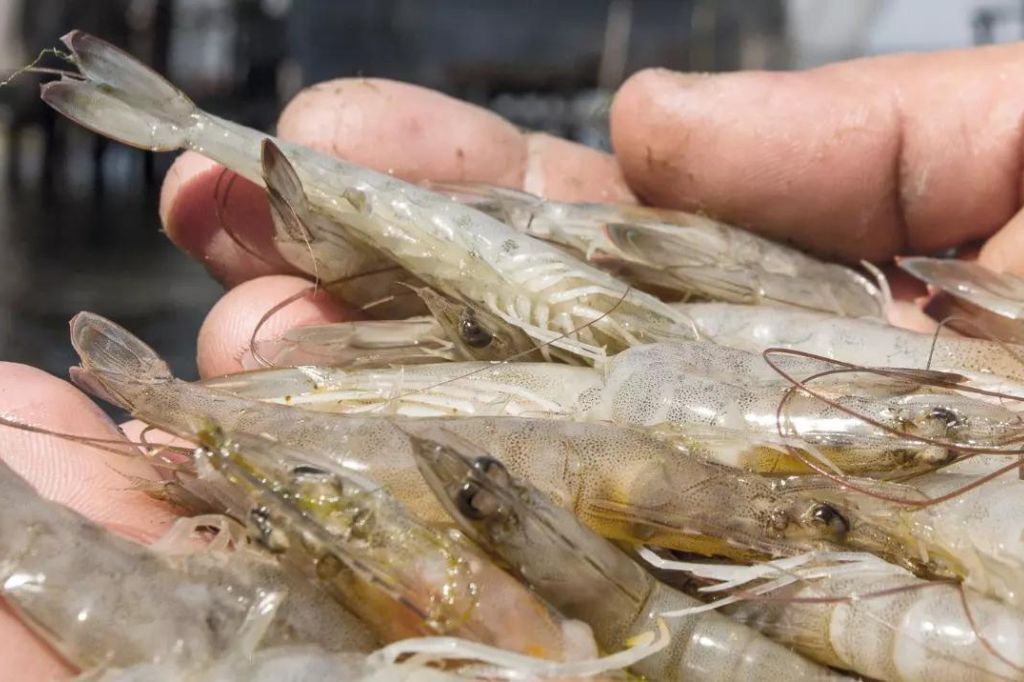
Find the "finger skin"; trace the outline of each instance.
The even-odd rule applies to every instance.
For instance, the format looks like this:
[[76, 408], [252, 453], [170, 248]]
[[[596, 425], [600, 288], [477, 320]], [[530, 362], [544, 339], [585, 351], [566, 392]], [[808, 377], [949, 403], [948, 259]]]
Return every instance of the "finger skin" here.
[[[136, 478], [155, 478], [155, 474], [143, 460], [102, 452], [89, 447], [53, 437], [0, 426], [0, 457], [44, 496], [62, 503], [130, 538], [148, 542], [164, 533], [174, 518], [172, 510], [136, 489]], [[71, 385], [39, 370], [22, 365], [0, 362], [0, 414], [9, 419], [66, 433], [107, 439], [120, 437], [118, 429], [95, 404]], [[18, 679], [61, 679], [70, 677], [73, 669], [62, 661], [45, 643], [21, 623], [8, 607], [0, 605], [0, 671], [17, 671]]]
[[707, 76], [686, 76], [661, 70], [644, 71], [632, 77], [618, 92], [611, 110], [612, 142], [627, 180], [639, 196], [658, 205], [704, 211], [722, 219], [798, 245], [822, 255], [852, 261], [864, 258], [879, 261], [900, 253], [930, 252], [991, 235], [1018, 210], [1021, 185], [1021, 116], [1024, 109], [1024, 45], [1005, 45], [971, 50], [862, 59], [798, 73], [753, 72]]
[[1019, 276], [1024, 276], [1024, 211], [1019, 211], [1003, 227], [984, 243], [977, 256], [978, 262], [997, 272], [1005, 272]]
[[[267, 274], [296, 273], [278, 254], [273, 242], [273, 227], [268, 203], [261, 188], [195, 152], [180, 155], [170, 168], [164, 182], [160, 200], [160, 217], [166, 233], [174, 243], [205, 266], [212, 276], [227, 287]], [[256, 253], [258, 257], [239, 245], [239, 241]]]
[[[225, 294], [209, 312], [200, 330], [197, 343], [197, 363], [201, 377], [211, 377], [241, 371], [243, 355], [249, 352], [251, 336], [264, 314], [277, 303], [312, 286], [309, 281], [293, 276], [278, 275], [263, 277], [243, 283]], [[259, 339], [273, 338], [294, 327], [359, 319], [357, 311], [347, 309], [335, 301], [325, 291], [321, 290], [302, 298], [274, 313], [260, 329]]]
[[[523, 189], [561, 200], [631, 202], [634, 198], [611, 155], [543, 134], [525, 134], [492, 112], [421, 87], [393, 81], [372, 79], [339, 79], [303, 90], [285, 109], [277, 126], [280, 137], [412, 181], [475, 181]], [[262, 189], [238, 177], [225, 201], [222, 193], [227, 183], [222, 167], [194, 153], [184, 153], [173, 164], [164, 182], [160, 203], [163, 228], [174, 243], [205, 265], [214, 277], [229, 287], [261, 275], [295, 273], [278, 257], [272, 241], [272, 224]], [[235, 243], [223, 227], [224, 222], [261, 256], [253, 256]]]

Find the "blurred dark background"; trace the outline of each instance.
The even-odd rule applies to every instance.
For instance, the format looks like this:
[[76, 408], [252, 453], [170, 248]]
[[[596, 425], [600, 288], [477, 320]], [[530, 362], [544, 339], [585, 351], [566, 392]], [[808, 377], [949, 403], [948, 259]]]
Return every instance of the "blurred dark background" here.
[[[1021, 3], [848, 0], [558, 0], [0, 0], [0, 69], [9, 75], [73, 27], [92, 32], [143, 58], [191, 95], [203, 109], [269, 132], [283, 103], [303, 86], [332, 77], [362, 75], [413, 81], [491, 108], [520, 126], [546, 131], [607, 148], [606, 111], [612, 92], [631, 72], [650, 66], [702, 71], [809, 66], [840, 58], [907, 48], [924, 49], [1018, 38]], [[157, 206], [159, 183], [173, 156], [147, 154], [109, 143], [53, 115], [38, 99], [38, 77], [24, 75], [0, 89], [0, 349], [0, 360], [27, 362], [62, 376], [75, 359], [67, 340], [67, 319], [84, 308], [116, 319], [153, 344], [184, 377], [194, 377], [195, 333], [221, 289], [160, 234]]]

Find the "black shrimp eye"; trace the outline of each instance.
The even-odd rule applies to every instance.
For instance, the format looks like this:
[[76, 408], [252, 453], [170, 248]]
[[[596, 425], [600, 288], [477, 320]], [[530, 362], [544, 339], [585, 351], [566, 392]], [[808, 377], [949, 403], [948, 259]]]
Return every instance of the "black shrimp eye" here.
[[820, 504], [813, 509], [812, 514], [812, 518], [816, 521], [826, 526], [838, 535], [845, 535], [850, 529], [849, 522], [839, 511], [829, 504]]
[[310, 465], [297, 465], [291, 469], [292, 477], [297, 480], [308, 479], [314, 479], [327, 478], [331, 475], [327, 471]]
[[493, 336], [490, 332], [480, 325], [471, 311], [467, 310], [460, 319], [459, 324], [459, 335], [463, 342], [469, 346], [475, 348], [483, 348], [489, 345], [493, 341]]
[[486, 456], [479, 457], [472, 463], [475, 469], [500, 485], [506, 484], [509, 479], [509, 474], [503, 463], [491, 457]]
[[484, 510], [478, 507], [479, 498], [486, 494], [476, 483], [470, 482], [466, 482], [459, 490], [456, 497], [456, 505], [460, 514], [471, 520], [479, 520], [483, 518], [485, 514]]
[[948, 408], [942, 407], [935, 407], [928, 413], [928, 417], [932, 419], [940, 422], [948, 428], [954, 427], [960, 425], [960, 417], [956, 412]]

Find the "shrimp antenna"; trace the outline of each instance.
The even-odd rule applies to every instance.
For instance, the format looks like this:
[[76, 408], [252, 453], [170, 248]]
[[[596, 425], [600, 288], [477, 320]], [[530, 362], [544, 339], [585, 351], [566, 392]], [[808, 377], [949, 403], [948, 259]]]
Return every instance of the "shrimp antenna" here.
[[[272, 264], [270, 260], [241, 238], [240, 234], [229, 223], [227, 219], [227, 206], [230, 192], [239, 176], [225, 167], [222, 167], [217, 177], [214, 187], [214, 211], [218, 225], [238, 247], [264, 264]], [[227, 182], [223, 180], [227, 177]]]
[[[125, 446], [141, 450], [143, 455], [148, 458], [160, 455], [163, 450], [176, 449], [189, 453], [190, 449], [167, 445], [162, 446], [154, 451], [154, 446], [141, 439], [137, 442], [126, 439], [91, 437], [61, 432], [30, 424], [6, 417], [0, 416], [0, 426], [4, 426], [25, 432], [48, 436], [90, 447], [96, 450], [124, 457], [133, 457], [136, 453], [125, 451]], [[172, 468], [178, 467], [178, 464], [161, 457], [160, 465]]]
[[632, 285], [627, 287], [622, 296], [607, 310], [592, 320], [586, 322], [581, 325], [533, 347], [516, 353], [504, 359], [493, 361], [488, 364], [455, 377], [447, 379], [426, 387], [400, 394], [388, 400], [384, 405], [429, 391], [437, 388], [501, 366], [506, 365], [520, 357], [527, 355], [580, 332], [595, 324], [614, 312], [625, 300], [633, 289]]
[[982, 322], [957, 315], [948, 315], [940, 321], [933, 335], [933, 339], [928, 361], [930, 366], [938, 341], [939, 332], [945, 327], [955, 331], [956, 327], [953, 323], [967, 327], [977, 332], [977, 338], [981, 338], [998, 344], [1007, 355], [1017, 361], [1024, 368], [1024, 357], [1014, 349], [1014, 345], [1003, 340], [984, 326]]
[[35, 59], [28, 64], [16, 70], [9, 76], [0, 83], [0, 87], [6, 86], [25, 73], [32, 73], [50, 75], [57, 75], [63, 77], [78, 79], [83, 79], [80, 73], [65, 70], [47, 67], [41, 67], [37, 65], [45, 56], [55, 56], [69, 63], [76, 63], [73, 54], [52, 47], [41, 50], [38, 54]]
[[[315, 284], [291, 295], [280, 301], [267, 310], [261, 317], [254, 328], [249, 340], [249, 350], [254, 359], [264, 368], [274, 367], [273, 363], [266, 359], [256, 348], [258, 334], [263, 327], [274, 315], [295, 302], [310, 295], [315, 295], [319, 287]], [[332, 280], [321, 285], [322, 288], [329, 288], [339, 284], [352, 281], [357, 279], [400, 269], [400, 266], [386, 266]]]
[[[932, 375], [925, 374], [920, 370], [892, 368], [876, 368], [852, 364], [805, 351], [776, 347], [770, 347], [761, 353], [768, 365], [793, 386], [792, 390], [797, 389], [837, 410], [861, 420], [899, 438], [976, 454], [1023, 455], [1024, 451], [1010, 450], [999, 448], [973, 446], [925, 436], [900, 432], [889, 426], [810, 389], [806, 384], [811, 380], [840, 373], [865, 373], [940, 387], [977, 395], [989, 396], [1016, 402], [1024, 402], [1024, 397], [962, 384], [964, 378], [957, 375], [934, 371]], [[803, 380], [798, 379], [771, 360], [771, 354], [790, 355], [840, 366], [838, 368], [819, 372]], [[1016, 442], [1011, 438], [1004, 442]]]
[[[804, 380], [798, 379], [777, 365], [771, 358], [772, 353], [793, 355], [846, 366], [841, 371], [861, 371], [899, 378], [914, 378], [914, 374], [908, 371], [862, 368], [811, 353], [780, 348], [768, 348], [762, 354], [766, 362], [785, 379], [793, 385], [779, 403], [776, 413], [776, 422], [779, 435], [784, 439], [781, 444], [792, 456], [817, 473], [852, 491], [887, 502], [919, 508], [931, 506], [953, 499], [1009, 472], [1019, 468], [1019, 462], [1014, 462], [982, 476], [974, 481], [942, 495], [934, 497], [923, 495], [924, 499], [911, 499], [877, 492], [855, 482], [851, 477], [838, 474], [824, 467], [785, 440], [787, 435], [783, 429], [783, 423], [791, 424], [784, 416], [785, 407], [798, 389], [836, 409], [860, 419], [888, 433], [916, 441], [960, 451], [970, 451], [970, 456], [981, 454], [1020, 455], [1022, 451], [1015, 451], [959, 445], [945, 441], [911, 434], [902, 434], [888, 426], [838, 403], [809, 388], [806, 382], [836, 372], [835, 370], [818, 373]], [[788, 436], [800, 436], [797, 432]]]

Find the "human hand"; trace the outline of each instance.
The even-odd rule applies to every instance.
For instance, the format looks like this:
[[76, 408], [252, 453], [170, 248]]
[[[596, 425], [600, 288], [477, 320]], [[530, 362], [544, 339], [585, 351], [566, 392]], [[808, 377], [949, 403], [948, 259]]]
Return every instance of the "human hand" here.
[[[279, 135], [412, 180], [466, 180], [508, 185], [560, 200], [633, 201], [637, 195], [654, 205], [697, 210], [828, 257], [885, 261], [898, 254], [974, 244], [985, 239], [978, 258], [991, 267], [1024, 274], [1024, 261], [1016, 247], [1024, 238], [1020, 208], [1023, 93], [1014, 86], [1014, 67], [1024, 54], [1020, 45], [852, 62], [803, 73], [749, 73], [694, 77], [654, 70], [636, 75], [622, 87], [610, 112], [615, 158], [549, 136], [524, 134], [492, 114], [420, 88], [386, 81], [347, 79], [316, 86], [300, 94], [282, 114]], [[237, 371], [254, 327], [268, 307], [309, 285], [274, 253], [269, 213], [261, 190], [238, 178], [217, 211], [217, 186], [226, 187], [222, 168], [192, 153], [178, 158], [165, 181], [160, 210], [168, 235], [230, 289], [210, 313], [199, 336], [197, 361], [203, 377]], [[175, 512], [134, 489], [131, 477], [154, 475], [146, 464], [51, 438], [0, 428], [0, 455], [46, 494], [129, 536], [146, 542], [162, 534]], [[0, 363], [0, 415], [63, 432], [104, 438], [117, 437], [116, 427], [76, 389], [35, 369]], [[67, 667], [10, 615], [0, 614], [0, 668], [34, 680], [68, 673]], [[340, 321], [356, 314], [321, 295], [308, 297], [275, 315], [263, 330], [267, 336], [296, 325]], [[261, 256], [256, 258], [231, 239], [224, 223]], [[898, 283], [907, 298], [918, 292]]]

